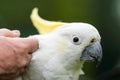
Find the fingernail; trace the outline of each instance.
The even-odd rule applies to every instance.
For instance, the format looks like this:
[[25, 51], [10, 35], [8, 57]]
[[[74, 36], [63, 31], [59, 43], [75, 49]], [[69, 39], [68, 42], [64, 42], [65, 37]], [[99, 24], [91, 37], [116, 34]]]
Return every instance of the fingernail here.
[[13, 30], [11, 31], [17, 35], [20, 35], [20, 31], [18, 30]]
[[11, 30], [15, 33], [20, 33], [20, 31], [18, 30]]

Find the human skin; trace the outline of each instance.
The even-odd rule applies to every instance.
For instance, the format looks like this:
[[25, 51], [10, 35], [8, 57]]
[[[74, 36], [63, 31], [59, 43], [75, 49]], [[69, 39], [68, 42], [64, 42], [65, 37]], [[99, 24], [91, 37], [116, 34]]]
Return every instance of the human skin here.
[[37, 50], [38, 46], [38, 40], [34, 37], [20, 38], [19, 35], [20, 37], [20, 32], [15, 30], [13, 31], [11, 31], [7, 29], [0, 29], [0, 47], [1, 45], [0, 50], [0, 80], [12, 80], [23, 73], [25, 68], [30, 62], [32, 57], [32, 53], [36, 50]]

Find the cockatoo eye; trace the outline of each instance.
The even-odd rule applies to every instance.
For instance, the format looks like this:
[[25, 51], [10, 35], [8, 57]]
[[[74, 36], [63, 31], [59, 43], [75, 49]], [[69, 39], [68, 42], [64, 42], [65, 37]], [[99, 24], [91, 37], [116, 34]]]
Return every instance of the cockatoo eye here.
[[79, 38], [78, 37], [74, 37], [73, 40], [73, 42], [79, 42]]
[[79, 45], [81, 42], [80, 38], [77, 36], [73, 36], [72, 42], [77, 45]]

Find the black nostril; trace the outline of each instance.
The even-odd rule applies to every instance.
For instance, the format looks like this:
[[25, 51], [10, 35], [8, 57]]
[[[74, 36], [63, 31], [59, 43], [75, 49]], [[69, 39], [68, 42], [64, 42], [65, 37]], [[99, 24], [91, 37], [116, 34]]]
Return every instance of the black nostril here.
[[92, 43], [96, 42], [95, 41], [95, 39], [93, 39], [89, 42]]

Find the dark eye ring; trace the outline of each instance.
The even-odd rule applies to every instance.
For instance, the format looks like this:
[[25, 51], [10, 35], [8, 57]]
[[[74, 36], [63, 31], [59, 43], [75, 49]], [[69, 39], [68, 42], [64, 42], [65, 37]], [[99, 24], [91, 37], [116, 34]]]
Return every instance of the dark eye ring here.
[[74, 37], [73, 40], [73, 42], [79, 42], [79, 38], [78, 37]]

